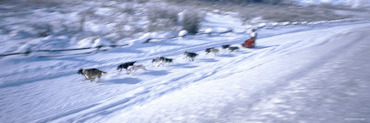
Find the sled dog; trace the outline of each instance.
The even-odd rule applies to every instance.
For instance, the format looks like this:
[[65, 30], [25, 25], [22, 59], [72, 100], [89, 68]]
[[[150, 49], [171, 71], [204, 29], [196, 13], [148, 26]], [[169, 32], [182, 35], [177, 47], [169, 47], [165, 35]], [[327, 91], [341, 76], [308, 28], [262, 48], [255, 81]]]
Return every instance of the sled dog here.
[[222, 49], [226, 49], [230, 47], [230, 45], [222, 45]]
[[196, 53], [190, 52], [186, 52], [185, 50], [184, 55], [187, 59], [188, 57], [190, 61], [194, 61], [195, 57], [199, 55]]
[[126, 69], [127, 70], [129, 66], [133, 66], [135, 62], [136, 64], [136, 61], [135, 61], [131, 61], [133, 62], [129, 62], [123, 63], [118, 66], [117, 67], [117, 71], [118, 69], [121, 73], [122, 69]]
[[130, 66], [128, 67], [127, 74], [132, 73], [130, 72], [134, 72], [140, 69], [145, 70], [147, 70], [144, 66], [140, 64], [141, 65], [136, 65]]
[[94, 81], [97, 76], [99, 80], [100, 79], [102, 75], [103, 74], [108, 73], [95, 68], [90, 68], [92, 69], [79, 69], [77, 73], [80, 74], [84, 75], [86, 80], [89, 80]]
[[219, 50], [215, 48], [208, 48], [205, 50], [206, 54], [213, 53], [215, 54], [213, 55], [217, 55], [219, 52]]
[[233, 52], [234, 50], [238, 50], [240, 48], [238, 47], [229, 47], [227, 48], [231, 51], [229, 52]]
[[164, 65], [166, 63], [172, 63], [173, 61], [173, 59], [172, 58], [168, 58], [161, 56], [163, 57], [158, 57], [152, 60], [152, 64], [153, 63], [157, 62], [155, 63], [159, 62], [161, 63], [157, 66]]

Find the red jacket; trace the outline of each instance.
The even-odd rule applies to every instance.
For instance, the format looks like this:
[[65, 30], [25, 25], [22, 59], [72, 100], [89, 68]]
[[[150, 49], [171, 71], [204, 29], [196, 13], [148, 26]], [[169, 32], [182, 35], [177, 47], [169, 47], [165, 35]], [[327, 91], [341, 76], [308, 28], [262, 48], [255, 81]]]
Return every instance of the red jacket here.
[[243, 47], [249, 48], [253, 48], [255, 43], [255, 41], [251, 38], [249, 39], [243, 43], [242, 42]]

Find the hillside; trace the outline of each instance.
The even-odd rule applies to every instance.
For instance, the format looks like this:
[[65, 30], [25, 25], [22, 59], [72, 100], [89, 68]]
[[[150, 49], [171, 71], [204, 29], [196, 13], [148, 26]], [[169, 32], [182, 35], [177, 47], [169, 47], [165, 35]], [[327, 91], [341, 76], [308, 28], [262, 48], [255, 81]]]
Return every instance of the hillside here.
[[[151, 16], [148, 11], [158, 9], [146, 9], [154, 3], [108, 2], [86, 1], [79, 4], [64, 4], [48, 6], [24, 6], [20, 4], [1, 4], [0, 45], [0, 94], [0, 119], [1, 123], [87, 122], [109, 123], [114, 122], [120, 123], [167, 122], [322, 122], [370, 121], [367, 117], [369, 113], [369, 88], [368, 83], [370, 79], [367, 75], [370, 69], [367, 56], [369, 45], [370, 22], [367, 18], [366, 11], [356, 11], [359, 9], [336, 9], [332, 11], [344, 17], [313, 20], [304, 20], [304, 15], [290, 20], [291, 16], [285, 16], [286, 21], [267, 20], [261, 17], [244, 18], [236, 11], [232, 11], [236, 6], [200, 4], [189, 3], [183, 7], [193, 6], [202, 10], [199, 32], [192, 35], [178, 35], [183, 25], [176, 23], [164, 23], [177, 17], [158, 16], [153, 19], [159, 22], [152, 26], [162, 30], [149, 30], [150, 20], [146, 17]], [[106, 72], [101, 79], [95, 81], [85, 80], [85, 76], [76, 73], [82, 68], [96, 68]], [[146, 70], [140, 69], [129, 74], [117, 71], [117, 66], [128, 61], [136, 61], [135, 65], [144, 65]], [[256, 28], [258, 33], [256, 47], [248, 49], [239, 45], [249, 37], [250, 28]], [[159, 66], [151, 60], [161, 56], [172, 58], [173, 62]], [[199, 54], [192, 62], [183, 55], [185, 51]], [[219, 54], [206, 54], [205, 49], [213, 47], [219, 49]], [[235, 51], [220, 48], [227, 44], [241, 48]], [[154, 5], [168, 5], [166, 9], [180, 5], [176, 3], [160, 3]], [[316, 16], [320, 16], [326, 11], [319, 8]], [[274, 5], [281, 12], [287, 8]], [[175, 15], [189, 10], [175, 11]], [[266, 7], [271, 7], [271, 5], [260, 5]]]

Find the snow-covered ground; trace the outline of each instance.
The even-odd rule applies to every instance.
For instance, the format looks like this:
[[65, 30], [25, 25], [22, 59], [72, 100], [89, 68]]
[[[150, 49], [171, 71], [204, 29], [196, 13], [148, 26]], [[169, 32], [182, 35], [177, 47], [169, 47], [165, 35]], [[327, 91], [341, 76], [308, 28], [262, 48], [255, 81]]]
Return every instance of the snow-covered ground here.
[[338, 5], [342, 5], [354, 7], [354, 8], [359, 7], [368, 7], [370, 4], [370, 2], [367, 0], [290, 0], [293, 1], [302, 5], [316, 5], [325, 4]]
[[[369, 67], [367, 54], [369, 47], [370, 21], [334, 21], [332, 22], [307, 23], [296, 25], [287, 24], [270, 28], [263, 28], [258, 31], [257, 47], [253, 49], [245, 49], [240, 47], [240, 43], [248, 38], [248, 34], [242, 31], [209, 35], [197, 35], [171, 39], [155, 40], [149, 43], [142, 43], [144, 40], [132, 40], [127, 47], [117, 48], [102, 52], [94, 52], [86, 54], [51, 57], [60, 54], [37, 53], [26, 56], [10, 56], [0, 59], [0, 65], [2, 69], [0, 73], [0, 121], [5, 123], [12, 122], [117, 122], [267, 122], [302, 121], [300, 122], [324, 121], [344, 122], [350, 120], [360, 120], [364, 122], [369, 122], [370, 107], [367, 103], [369, 99]], [[212, 28], [212, 32], [223, 32], [228, 29], [242, 30], [241, 22], [229, 15], [224, 16], [211, 14], [207, 14], [205, 29]], [[108, 72], [97, 82], [85, 81], [83, 76], [76, 73], [79, 68], [97, 68]], [[120, 63], [137, 60], [137, 64], [142, 64], [149, 70], [145, 71], [140, 70], [130, 75], [115, 70]], [[158, 67], [150, 60], [160, 56], [174, 58], [174, 63]], [[200, 54], [193, 63], [183, 57], [183, 51], [196, 52]], [[239, 45], [240, 50], [232, 52], [219, 48], [225, 44]], [[215, 47], [221, 50], [220, 55], [206, 54], [204, 50], [211, 47]], [[268, 27], [269, 24], [258, 24]], [[96, 39], [98, 45], [101, 39]]]
[[[369, 122], [370, 105], [366, 102], [370, 101], [369, 80], [370, 65], [368, 64], [370, 57], [366, 55], [369, 51], [369, 24], [359, 24], [361, 25], [341, 26], [332, 28], [294, 33], [282, 36], [277, 36], [261, 39], [259, 44], [265, 46], [280, 42], [278, 46], [261, 49], [256, 53], [241, 54], [223, 63], [221, 59], [218, 65], [206, 66], [211, 72], [200, 71], [193, 74], [193, 77], [202, 76], [200, 80], [189, 80], [195, 83], [145, 104], [135, 106], [131, 109], [125, 110], [103, 117], [101, 121], [116, 122], [126, 121], [135, 122]], [[224, 67], [219, 71], [211, 70], [221, 66]], [[297, 37], [307, 37], [302, 39]], [[284, 39], [284, 43], [280, 44]]]

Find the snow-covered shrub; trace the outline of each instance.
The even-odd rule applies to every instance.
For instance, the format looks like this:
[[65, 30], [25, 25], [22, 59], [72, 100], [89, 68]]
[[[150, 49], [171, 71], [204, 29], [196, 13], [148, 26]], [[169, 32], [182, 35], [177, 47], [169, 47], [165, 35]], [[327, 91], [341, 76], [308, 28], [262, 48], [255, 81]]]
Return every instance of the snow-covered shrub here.
[[203, 16], [202, 18], [201, 13], [194, 11], [186, 11], [183, 16], [182, 25], [182, 30], [187, 30], [189, 34], [196, 34], [199, 30], [201, 26], [201, 21], [203, 20]]
[[149, 7], [147, 11], [147, 17], [149, 21], [149, 31], [158, 31], [171, 29], [171, 27], [176, 27], [178, 21], [178, 17], [177, 15], [179, 11], [178, 9], [170, 7], [163, 7], [164, 5], [154, 5], [150, 7]]
[[84, 33], [92, 33], [103, 37], [110, 40], [120, 40], [124, 38], [133, 37], [133, 35], [137, 33], [144, 32], [147, 27], [145, 25], [146, 19], [142, 9], [142, 5], [134, 3], [124, 3], [110, 4], [106, 3], [104, 4], [98, 4], [85, 9], [79, 12], [77, 16], [79, 18], [76, 25], [79, 25], [79, 32]]
[[122, 12], [126, 13], [130, 15], [133, 15], [136, 11], [135, 7], [134, 7], [130, 5], [126, 5], [122, 10]]
[[323, 8], [313, 7], [308, 7], [290, 6], [288, 7], [284, 6], [280, 6], [257, 4], [251, 4], [244, 7], [236, 7], [239, 12], [239, 14], [244, 21], [248, 21], [254, 18], [258, 17], [262, 17], [262, 19], [272, 21], [282, 22], [291, 21], [311, 21], [328, 20], [339, 19], [346, 18], [343, 16], [337, 15], [337, 14], [331, 11], [329, 11]]
[[36, 36], [41, 37], [46, 37], [52, 34], [53, 33], [53, 29], [52, 25], [46, 22], [42, 22], [38, 23], [32, 23], [27, 26], [29, 26], [33, 29], [29, 31], [33, 31], [32, 32], [28, 32], [31, 33], [36, 34]]

